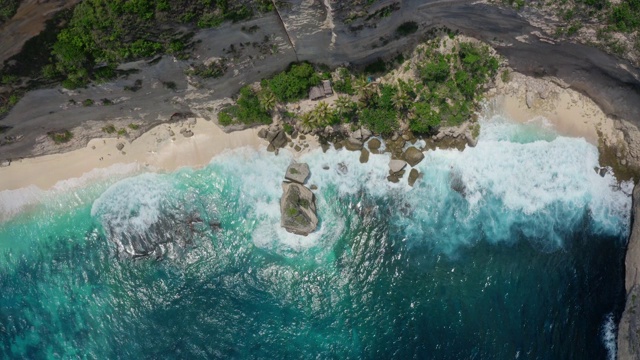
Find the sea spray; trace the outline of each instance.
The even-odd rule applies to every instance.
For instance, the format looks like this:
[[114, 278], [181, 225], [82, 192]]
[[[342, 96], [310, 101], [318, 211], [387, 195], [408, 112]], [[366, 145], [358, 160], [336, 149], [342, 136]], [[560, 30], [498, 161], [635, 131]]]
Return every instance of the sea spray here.
[[[0, 225], [1, 244], [27, 244], [17, 257], [8, 249], [0, 260], [0, 323], [6, 331], [0, 332], [0, 358], [90, 355], [97, 358], [165, 357], [174, 354], [190, 358], [444, 358], [607, 358], [611, 353], [603, 343], [603, 319], [620, 312], [624, 298], [622, 270], [630, 202], [627, 187], [619, 187], [611, 175], [599, 176], [592, 168], [597, 165], [597, 149], [582, 140], [543, 135], [496, 118], [483, 120], [481, 138], [477, 148], [429, 151], [417, 167], [424, 175], [412, 189], [405, 178], [395, 185], [386, 180], [390, 155], [371, 155], [369, 163], [360, 164], [358, 152], [314, 150], [298, 159], [310, 164], [309, 184], [318, 185], [319, 230], [305, 239], [285, 232], [278, 225], [280, 182], [293, 154], [283, 150], [278, 156], [262, 151], [243, 149], [226, 153], [201, 170], [185, 169], [169, 174], [143, 174], [95, 190], [73, 189], [62, 207], [45, 206]], [[190, 242], [163, 261], [113, 258], [110, 235], [131, 234], [188, 238]]]

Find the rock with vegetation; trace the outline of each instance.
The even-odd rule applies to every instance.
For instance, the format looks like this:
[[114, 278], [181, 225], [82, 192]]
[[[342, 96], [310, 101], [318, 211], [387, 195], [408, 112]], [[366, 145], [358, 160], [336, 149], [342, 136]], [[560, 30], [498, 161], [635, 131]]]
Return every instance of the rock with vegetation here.
[[305, 163], [291, 163], [288, 168], [285, 175], [285, 179], [295, 183], [304, 184], [308, 178], [310, 174], [309, 166]]
[[305, 236], [316, 230], [318, 223], [318, 219], [316, 213], [315, 197], [312, 191], [300, 184], [296, 183], [282, 183], [283, 195], [280, 202], [281, 208], [281, 226], [285, 228], [288, 232]]
[[424, 158], [425, 157], [422, 151], [414, 147], [410, 147], [403, 153], [402, 157], [409, 165], [413, 167], [414, 166], [421, 162]]

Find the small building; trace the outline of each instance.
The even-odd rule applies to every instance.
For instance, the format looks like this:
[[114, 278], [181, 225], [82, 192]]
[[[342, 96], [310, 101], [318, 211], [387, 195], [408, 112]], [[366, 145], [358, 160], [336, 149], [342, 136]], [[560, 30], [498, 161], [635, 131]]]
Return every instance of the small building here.
[[318, 85], [311, 88], [309, 92], [309, 99], [312, 100], [317, 100], [321, 99], [325, 97], [324, 92], [324, 90], [322, 86]]
[[333, 93], [330, 80], [323, 80], [322, 83], [323, 89], [325, 96], [329, 96], [333, 95]]
[[331, 84], [329, 80], [323, 80], [321, 84], [316, 86], [312, 87], [309, 92], [309, 99], [312, 100], [319, 100], [325, 98], [325, 97], [333, 95]]

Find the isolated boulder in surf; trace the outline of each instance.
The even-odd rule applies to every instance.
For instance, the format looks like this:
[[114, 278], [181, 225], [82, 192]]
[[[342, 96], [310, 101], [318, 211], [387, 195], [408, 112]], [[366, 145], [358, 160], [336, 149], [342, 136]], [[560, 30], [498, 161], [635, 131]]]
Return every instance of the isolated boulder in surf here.
[[296, 234], [305, 236], [316, 230], [318, 222], [316, 211], [315, 196], [309, 189], [298, 183], [283, 183], [283, 195], [281, 199], [281, 225], [289, 232]]

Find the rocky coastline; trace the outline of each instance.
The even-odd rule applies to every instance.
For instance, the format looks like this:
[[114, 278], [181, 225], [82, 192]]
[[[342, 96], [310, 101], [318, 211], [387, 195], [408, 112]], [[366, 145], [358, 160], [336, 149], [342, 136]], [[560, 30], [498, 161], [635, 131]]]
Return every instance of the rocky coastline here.
[[[430, 34], [431, 29], [443, 26], [490, 43], [507, 61], [512, 70], [538, 80], [517, 79], [512, 85], [498, 84], [489, 92], [495, 98], [511, 93], [520, 99], [521, 107], [535, 110], [544, 108], [547, 98], [563, 94], [561, 89], [574, 91], [592, 99], [611, 121], [611, 134], [595, 138], [602, 153], [611, 155], [603, 159], [617, 174], [631, 167], [640, 167], [640, 72], [630, 63], [588, 46], [561, 41], [551, 42], [539, 33], [538, 28], [509, 9], [468, 1], [443, 2], [403, 1], [398, 9], [374, 26], [361, 19], [349, 24], [344, 21], [346, 10], [322, 6], [308, 6], [304, 1], [296, 1], [288, 8], [241, 23], [224, 25], [217, 29], [202, 30], [194, 36], [200, 42], [195, 52], [196, 63], [224, 57], [231, 58], [228, 71], [218, 79], [200, 79], [184, 74], [193, 63], [167, 56], [121, 65], [121, 69], [136, 70], [129, 76], [112, 82], [74, 91], [59, 88], [30, 91], [0, 123], [3, 127], [0, 160], [1, 166], [12, 166], [12, 161], [84, 148], [92, 139], [105, 136], [103, 129], [109, 123], [119, 130], [129, 127], [122, 139], [130, 142], [160, 124], [178, 124], [195, 117], [215, 121], [217, 112], [242, 85], [252, 83], [283, 69], [291, 62], [305, 60], [334, 67], [347, 63], [359, 68], [380, 58], [389, 58], [413, 48]], [[618, 330], [618, 358], [623, 359], [640, 359], [640, 340], [637, 336], [640, 325], [640, 314], [636, 310], [638, 287], [637, 271], [640, 266], [640, 189], [636, 187], [633, 194], [634, 204], [633, 226], [626, 256], [626, 305]], [[405, 128], [384, 139], [385, 150], [392, 154], [388, 180], [395, 182], [425, 156], [421, 152], [437, 147], [457, 147], [474, 146], [475, 138], [468, 122], [460, 127], [439, 129], [438, 133], [424, 139], [421, 148], [404, 146], [420, 140]], [[302, 236], [314, 230], [317, 225], [312, 191], [298, 181], [289, 179], [283, 186], [283, 227]], [[330, 128], [317, 134], [322, 147], [332, 146], [360, 152], [362, 163], [381, 150], [381, 140], [366, 129], [340, 129]], [[295, 151], [303, 150], [308, 143], [304, 134], [287, 134], [282, 124], [261, 129], [257, 136], [266, 140], [268, 149], [275, 152], [288, 146]], [[420, 30], [408, 37], [380, 40], [407, 21], [416, 21]], [[48, 134], [69, 129], [74, 135], [73, 140], [63, 145], [53, 143]], [[234, 54], [229, 53], [230, 49], [255, 39], [266, 39], [266, 47], [277, 50], [265, 52], [260, 46], [248, 46]], [[289, 207], [305, 215], [304, 226], [292, 226], [285, 213]], [[408, 177], [411, 185], [421, 177], [416, 169], [411, 169]], [[255, 26], [258, 30], [250, 36], [241, 29]], [[195, 135], [187, 129], [180, 136], [187, 138]], [[92, 99], [92, 105], [81, 105], [86, 99]], [[243, 129], [237, 126], [224, 129], [230, 131]], [[386, 4], [379, 4], [378, 8], [368, 9], [373, 13]]]

